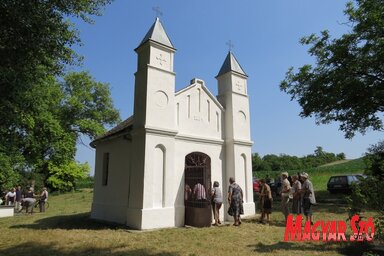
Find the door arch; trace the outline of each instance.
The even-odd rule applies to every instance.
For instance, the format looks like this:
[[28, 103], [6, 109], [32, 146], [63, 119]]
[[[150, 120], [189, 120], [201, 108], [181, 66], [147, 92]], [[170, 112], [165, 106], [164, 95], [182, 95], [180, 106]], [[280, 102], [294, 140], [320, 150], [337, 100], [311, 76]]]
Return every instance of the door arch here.
[[185, 168], [184, 172], [185, 182], [185, 193], [184, 197], [185, 211], [185, 225], [188, 225], [198, 227], [206, 227], [211, 225], [212, 221], [210, 189], [211, 191], [211, 160], [209, 156], [200, 152], [192, 152], [185, 157]]

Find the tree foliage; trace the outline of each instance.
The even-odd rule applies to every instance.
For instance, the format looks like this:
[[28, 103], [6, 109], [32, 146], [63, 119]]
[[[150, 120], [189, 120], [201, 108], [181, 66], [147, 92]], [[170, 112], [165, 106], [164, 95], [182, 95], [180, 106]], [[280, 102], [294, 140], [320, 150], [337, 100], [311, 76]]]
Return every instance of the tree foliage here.
[[350, 215], [358, 214], [367, 209], [378, 211], [378, 215], [375, 219], [376, 238], [384, 242], [384, 199], [383, 195], [384, 179], [384, 141], [381, 141], [370, 147], [364, 157], [364, 161], [367, 167], [365, 173], [368, 174], [368, 178], [363, 180], [354, 186], [351, 196], [349, 197]]
[[302, 108], [300, 116], [305, 117], [315, 116], [317, 124], [325, 124], [335, 121], [340, 122], [340, 130], [345, 131], [345, 138], [352, 138], [356, 132], [365, 133], [368, 129], [383, 130], [384, 92], [384, 0], [356, 0], [348, 3], [345, 12], [349, 21], [347, 25], [351, 26], [351, 31], [336, 39], [332, 39], [328, 31], [322, 31], [320, 35], [313, 34], [300, 40], [303, 45], [309, 45], [309, 55], [316, 57], [316, 65], [303, 65], [296, 74], [291, 67], [280, 85], [281, 89], [292, 96], [292, 100], [296, 99]]
[[[69, 65], [80, 64], [81, 59], [71, 47], [80, 43], [79, 32], [69, 19], [81, 19], [86, 22], [92, 22], [92, 15], [100, 15], [102, 9], [112, 0], [34, 0], [30, 1], [16, 0], [5, 0], [0, 2], [0, 155], [0, 166], [1, 170], [0, 181], [2, 188], [26, 179], [35, 179], [43, 183], [49, 180], [52, 187], [57, 188], [61, 186], [56, 186], [58, 177], [65, 177], [76, 176], [75, 169], [73, 175], [69, 173], [72, 168], [66, 168], [74, 165], [74, 159], [76, 151], [76, 144], [82, 136], [87, 136], [92, 139], [105, 131], [104, 125], [112, 125], [119, 121], [119, 115], [112, 102], [108, 84], [96, 82], [87, 72], [73, 73], [67, 73], [66, 69]], [[66, 175], [58, 175], [58, 168], [68, 172]]]
[[[18, 110], [21, 125], [7, 131], [10, 136], [3, 138], [9, 148], [13, 148], [17, 153], [9, 157], [20, 161], [7, 167], [15, 170], [15, 166], [20, 166], [20, 174], [27, 170], [42, 174], [43, 180], [56, 189], [66, 187], [62, 184], [73, 184], [73, 178], [64, 181], [58, 186], [58, 178], [77, 176], [75, 169], [65, 167], [72, 166], [76, 151], [76, 146], [81, 136], [87, 136], [92, 139], [105, 132], [104, 125], [112, 125], [119, 121], [118, 111], [113, 107], [108, 84], [96, 82], [87, 72], [68, 73], [60, 82], [52, 77], [47, 78], [45, 82], [37, 84], [26, 96], [27, 106]], [[58, 168], [63, 168], [63, 172], [73, 170], [74, 174], [58, 175]]]
[[70, 47], [80, 42], [79, 34], [76, 28], [69, 20], [70, 17], [82, 19], [87, 22], [91, 22], [91, 15], [101, 15], [101, 9], [112, 0], [33, 0], [29, 1], [19, 0], [2, 0], [0, 4], [0, 93], [1, 102], [12, 105], [19, 95], [18, 94], [34, 85], [38, 80], [46, 75], [57, 75], [62, 74], [66, 64], [74, 64], [78, 56]]
[[302, 157], [292, 156], [284, 154], [277, 155], [271, 154], [266, 155], [261, 158], [258, 153], [253, 154], [252, 164], [254, 172], [261, 171], [273, 171], [294, 170], [298, 170], [306, 168], [311, 168], [336, 161], [345, 159], [345, 154], [343, 153], [337, 154], [326, 152], [319, 146], [314, 150], [314, 154], [309, 154]]
[[368, 150], [364, 157], [364, 161], [365, 161], [367, 167], [366, 172], [366, 174], [371, 175], [381, 180], [384, 180], [384, 141], [381, 141], [376, 144], [371, 146]]
[[12, 187], [19, 182], [20, 177], [19, 173], [14, 171], [12, 167], [13, 165], [12, 159], [8, 156], [7, 155], [0, 151], [0, 191], [4, 191], [11, 188]]
[[76, 187], [76, 183], [78, 180], [85, 179], [90, 172], [90, 168], [88, 163], [80, 164], [74, 161], [70, 161], [70, 162], [62, 165], [56, 166], [51, 166], [49, 169], [50, 174], [47, 180], [47, 184], [51, 186], [54, 190], [67, 191], [71, 190]]

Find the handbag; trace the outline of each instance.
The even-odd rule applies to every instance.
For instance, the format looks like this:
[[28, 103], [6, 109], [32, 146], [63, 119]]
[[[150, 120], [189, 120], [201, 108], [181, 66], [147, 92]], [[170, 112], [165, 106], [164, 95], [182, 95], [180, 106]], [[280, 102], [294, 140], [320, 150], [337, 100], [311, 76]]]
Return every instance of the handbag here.
[[229, 207], [228, 212], [229, 215], [232, 216], [234, 215], [233, 208], [231, 207]]

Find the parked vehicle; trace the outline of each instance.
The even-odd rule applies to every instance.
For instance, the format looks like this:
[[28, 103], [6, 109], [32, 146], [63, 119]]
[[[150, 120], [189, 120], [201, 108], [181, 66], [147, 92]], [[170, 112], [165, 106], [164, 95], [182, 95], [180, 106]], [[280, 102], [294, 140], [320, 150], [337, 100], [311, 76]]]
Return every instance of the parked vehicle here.
[[280, 196], [281, 188], [281, 183], [277, 183], [273, 182], [274, 183], [270, 183], [269, 185], [271, 189], [272, 197], [275, 198], [279, 197]]
[[259, 179], [255, 178], [253, 180], [253, 190], [254, 192], [259, 193], [261, 189], [261, 185], [259, 181]]
[[331, 193], [351, 193], [352, 189], [352, 184], [360, 182], [359, 178], [355, 175], [339, 175], [337, 176], [331, 176], [327, 184], [327, 190]]
[[368, 178], [368, 176], [364, 174], [355, 174], [355, 175], [359, 180], [363, 180], [367, 178]]

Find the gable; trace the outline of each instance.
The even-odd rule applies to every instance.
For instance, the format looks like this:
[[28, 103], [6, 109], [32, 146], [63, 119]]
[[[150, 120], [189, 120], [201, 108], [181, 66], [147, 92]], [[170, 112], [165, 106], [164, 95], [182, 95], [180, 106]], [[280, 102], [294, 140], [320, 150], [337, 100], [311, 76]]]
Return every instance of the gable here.
[[223, 132], [224, 108], [205, 86], [204, 81], [194, 78], [189, 86], [179, 91], [175, 94], [176, 110], [176, 120], [179, 134], [186, 135], [190, 135], [198, 137], [203, 137], [217, 139], [222, 139]]

